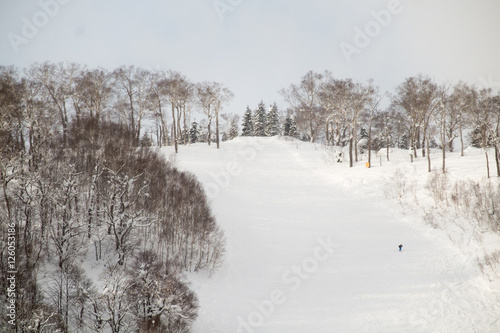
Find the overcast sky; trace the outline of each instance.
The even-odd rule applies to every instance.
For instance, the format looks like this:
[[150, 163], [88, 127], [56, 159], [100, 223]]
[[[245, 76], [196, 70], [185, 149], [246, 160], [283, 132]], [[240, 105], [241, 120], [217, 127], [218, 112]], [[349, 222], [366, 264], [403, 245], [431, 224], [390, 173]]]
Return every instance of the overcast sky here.
[[498, 90], [500, 86], [500, 0], [494, 0], [307, 0], [143, 0], [0, 0], [0, 65], [14, 65], [24, 68], [35, 62], [52, 61], [76, 62], [92, 67], [104, 67], [111, 70], [121, 65], [133, 65], [155, 69], [170, 69], [179, 71], [194, 81], [219, 81], [234, 92], [235, 98], [224, 111], [242, 114], [248, 105], [254, 109], [262, 98], [267, 105], [277, 101], [280, 110], [287, 107], [277, 91], [296, 82], [309, 70], [319, 71], [330, 70], [336, 78], [352, 78], [361, 82], [372, 78], [382, 91], [391, 91], [406, 78], [421, 73], [431, 76], [439, 83], [463, 80], [481, 87], [486, 85]]

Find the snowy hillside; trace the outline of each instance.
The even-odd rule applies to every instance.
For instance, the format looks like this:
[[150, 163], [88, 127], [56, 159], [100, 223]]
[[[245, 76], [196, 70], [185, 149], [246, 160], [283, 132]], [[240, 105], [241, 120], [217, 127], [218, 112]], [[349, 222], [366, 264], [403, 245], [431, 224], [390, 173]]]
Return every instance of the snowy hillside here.
[[[500, 332], [500, 286], [493, 270], [482, 272], [477, 259], [500, 248], [499, 238], [478, 230], [458, 227], [452, 223], [436, 228], [424, 222], [422, 207], [430, 207], [432, 200], [426, 193], [427, 174], [427, 159], [420, 158], [411, 164], [405, 151], [394, 151], [390, 163], [373, 155], [372, 168], [366, 168], [363, 160], [350, 169], [347, 163], [333, 163], [334, 152], [320, 145], [275, 138], [239, 138], [222, 144], [221, 149], [201, 143], [181, 148], [175, 159], [179, 168], [193, 172], [204, 185], [212, 202], [215, 215], [227, 238], [226, 255], [223, 266], [210, 278], [202, 273], [190, 275], [192, 287], [200, 299], [199, 316], [192, 330], [197, 333], [216, 332], [288, 332]], [[464, 158], [452, 153], [447, 160], [449, 177], [456, 179], [482, 179], [486, 173], [482, 151], [467, 151]], [[386, 197], [397, 172], [405, 176], [408, 190], [400, 200]], [[440, 169], [440, 155], [433, 154], [433, 168]], [[172, 159], [172, 147], [161, 149], [166, 158]], [[402, 252], [398, 251], [398, 244], [403, 244]]]

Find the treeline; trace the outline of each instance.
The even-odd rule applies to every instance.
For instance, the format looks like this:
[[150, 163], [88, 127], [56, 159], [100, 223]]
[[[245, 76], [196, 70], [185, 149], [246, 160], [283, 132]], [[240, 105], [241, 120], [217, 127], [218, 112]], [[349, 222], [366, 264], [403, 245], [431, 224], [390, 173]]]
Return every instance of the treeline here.
[[[34, 112], [42, 108], [52, 110], [54, 126], [63, 133], [63, 143], [67, 144], [68, 127], [72, 118], [78, 122], [80, 118], [102, 119], [115, 122], [125, 127], [133, 133], [133, 143], [136, 147], [140, 144], [174, 145], [177, 151], [177, 144], [187, 144], [191, 141], [215, 142], [219, 148], [219, 141], [234, 136], [238, 131], [238, 116], [222, 112], [223, 105], [233, 98], [233, 93], [220, 82], [206, 82], [194, 83], [179, 72], [158, 70], [151, 70], [133, 66], [122, 66], [112, 71], [101, 68], [91, 68], [75, 63], [34, 63], [28, 68], [22, 69], [0, 66], [0, 73], [3, 89], [16, 91], [24, 106]], [[23, 133], [18, 129], [17, 136], [13, 136], [11, 144], [24, 145]], [[193, 130], [193, 114], [196, 110], [203, 119]]]
[[[461, 155], [464, 153], [464, 136], [467, 131], [471, 133], [469, 140], [473, 145], [484, 150], [487, 163], [491, 155], [496, 162], [497, 175], [500, 176], [500, 95], [495, 95], [491, 89], [479, 89], [462, 81], [453, 85], [447, 84], [439, 85], [430, 78], [422, 75], [408, 78], [396, 88], [394, 93], [389, 95], [390, 101], [389, 106], [384, 109], [379, 106], [382, 96], [371, 80], [365, 83], [356, 82], [351, 79], [336, 79], [330, 72], [318, 73], [310, 71], [301, 78], [300, 82], [280, 91], [290, 107], [288, 114], [292, 115], [300, 133], [311, 141], [321, 140], [329, 145], [348, 147], [350, 165], [358, 161], [359, 144], [361, 137], [365, 138], [368, 151], [387, 148], [387, 158], [389, 158], [389, 147], [397, 147], [411, 150], [410, 160], [419, 156], [428, 157], [429, 171], [431, 170], [429, 154], [429, 150], [433, 145], [442, 149], [442, 171], [446, 171], [445, 160], [446, 151], [456, 150], [455, 141], [459, 140]], [[495, 152], [490, 155], [490, 148]], [[488, 166], [487, 172], [489, 177], [490, 171]]]
[[[180, 272], [203, 270], [213, 272], [221, 262], [224, 251], [224, 235], [217, 225], [202, 186], [192, 174], [180, 171], [151, 150], [139, 147], [141, 128], [147, 108], [137, 82], [142, 71], [132, 67], [122, 68], [112, 75], [124, 75], [120, 83], [124, 92], [129, 91], [127, 102], [111, 92], [118, 83], [113, 81], [111, 74], [101, 70], [72, 72], [79, 66], [44, 64], [32, 66], [23, 77], [13, 68], [0, 67], [0, 178], [2, 185], [0, 204], [1, 262], [0, 266], [1, 288], [13, 292], [0, 294], [0, 302], [5, 305], [15, 301], [14, 312], [2, 306], [1, 331], [32, 332], [132, 332], [187, 332], [197, 313], [198, 304], [196, 296], [181, 276]], [[170, 132], [175, 142], [183, 142], [175, 133], [183, 134], [188, 108], [181, 97], [169, 97], [174, 118]], [[168, 84], [183, 84], [183, 79], [174, 72]], [[206, 102], [212, 112], [221, 105], [210, 100]], [[158, 135], [165, 135], [166, 125], [162, 124]], [[203, 92], [208, 93], [215, 85], [207, 84]], [[164, 102], [162, 97], [157, 100], [157, 106]], [[15, 317], [8, 323], [9, 314]]]
[[270, 108], [268, 113], [265, 105], [262, 100], [253, 112], [248, 106], [243, 118], [242, 125], [242, 136], [271, 136], [282, 135], [297, 138], [300, 136], [299, 135], [295, 121], [291, 115], [287, 115], [285, 119], [282, 122], [276, 103], [274, 103]]

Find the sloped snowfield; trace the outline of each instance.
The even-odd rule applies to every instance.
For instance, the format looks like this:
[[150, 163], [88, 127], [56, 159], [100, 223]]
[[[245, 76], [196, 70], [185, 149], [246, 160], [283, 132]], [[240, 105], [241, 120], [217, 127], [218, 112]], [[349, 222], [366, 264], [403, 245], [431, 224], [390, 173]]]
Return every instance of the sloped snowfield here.
[[[404, 153], [395, 154], [390, 163], [375, 158], [369, 170], [362, 161], [348, 169], [348, 163], [332, 163], [334, 153], [319, 145], [276, 138], [239, 138], [222, 144], [220, 151], [201, 143], [182, 148], [175, 158], [179, 167], [197, 174], [211, 198], [214, 212], [227, 237], [226, 254], [223, 266], [210, 278], [204, 273], [188, 275], [200, 301], [199, 317], [194, 325], [194, 332], [270, 332], [274, 333], [371, 332], [500, 332], [500, 291], [481, 273], [474, 255], [458, 248], [445, 231], [434, 229], [423, 223], [421, 215], [414, 211], [406, 211], [394, 200], [384, 198], [384, 188], [398, 167], [425, 178], [427, 165], [423, 158], [411, 165]], [[450, 169], [457, 171], [460, 177], [478, 177], [484, 173], [482, 155], [478, 153], [466, 164], [455, 155], [449, 157]], [[168, 146], [162, 150], [167, 157], [173, 152]], [[435, 156], [434, 168], [439, 168], [439, 156]], [[398, 251], [398, 244], [403, 244], [403, 252]]]

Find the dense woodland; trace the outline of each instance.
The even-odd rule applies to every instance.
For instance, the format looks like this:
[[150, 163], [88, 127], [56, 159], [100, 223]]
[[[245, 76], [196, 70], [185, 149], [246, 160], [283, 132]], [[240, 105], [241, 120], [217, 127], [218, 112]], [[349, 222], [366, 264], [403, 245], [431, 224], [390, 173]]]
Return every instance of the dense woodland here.
[[[192, 174], [180, 171], [148, 147], [140, 147], [141, 124], [145, 109], [134, 81], [122, 78], [124, 68], [108, 75], [101, 70], [72, 72], [79, 66], [44, 64], [32, 66], [22, 77], [14, 68], [0, 68], [0, 166], [2, 185], [0, 212], [2, 240], [0, 274], [5, 277], [15, 270], [14, 295], [0, 294], [3, 304], [8, 304], [7, 297], [16, 299], [16, 320], [11, 324], [2, 319], [0, 331], [36, 332], [187, 332], [197, 313], [197, 299], [180, 272], [205, 270], [211, 274], [221, 262], [224, 252], [224, 236], [217, 224], [202, 186]], [[185, 111], [172, 96], [172, 112], [176, 117]], [[183, 133], [183, 125], [172, 122], [172, 132]], [[7, 279], [1, 279], [2, 291], [13, 285]], [[206, 84], [202, 96], [217, 84]], [[2, 317], [7, 318], [6, 308], [2, 307]], [[182, 81], [175, 72], [172, 79]], [[141, 70], [128, 68], [137, 75]], [[180, 143], [184, 139], [179, 136], [176, 141]]]
[[[215, 271], [222, 261], [224, 250], [224, 235], [217, 225], [203, 188], [193, 175], [178, 170], [150, 146], [172, 145], [178, 152], [179, 146], [199, 142], [213, 143], [219, 148], [220, 142], [239, 136], [239, 116], [221, 111], [234, 94], [218, 82], [193, 83], [179, 72], [148, 70], [132, 66], [123, 66], [112, 71], [100, 68], [90, 69], [79, 64], [41, 63], [22, 70], [12, 67], [0, 67], [0, 178], [2, 185], [0, 212], [2, 240], [0, 274], [6, 277], [11, 270], [7, 258], [15, 253], [16, 330], [20, 332], [137, 332], [187, 332], [197, 313], [197, 299], [180, 273], [184, 271]], [[496, 174], [500, 177], [500, 96], [462, 82], [452, 85], [439, 85], [426, 76], [411, 77], [396, 87], [393, 94], [381, 94], [372, 81], [361, 83], [348, 79], [335, 79], [331, 73], [307, 72], [298, 83], [279, 91], [290, 105], [282, 112], [275, 103], [268, 108], [262, 101], [253, 111], [249, 106], [241, 120], [241, 136], [267, 136], [282, 135], [344, 148], [351, 166], [358, 162], [361, 151], [385, 153], [388, 160], [391, 147], [408, 148], [410, 161], [420, 157], [429, 157], [431, 148], [441, 148], [444, 174], [446, 152], [459, 149], [463, 155], [466, 140], [484, 150], [486, 161], [495, 160]], [[15, 228], [14, 248], [5, 241]], [[105, 267], [101, 274], [90, 276], [95, 267]], [[383, 98], [390, 102], [385, 109], [380, 106]], [[7, 291], [8, 281], [2, 279], [2, 288]], [[1, 294], [2, 302], [6, 305], [7, 295]], [[199, 122], [193, 121], [195, 114], [203, 119]]]

